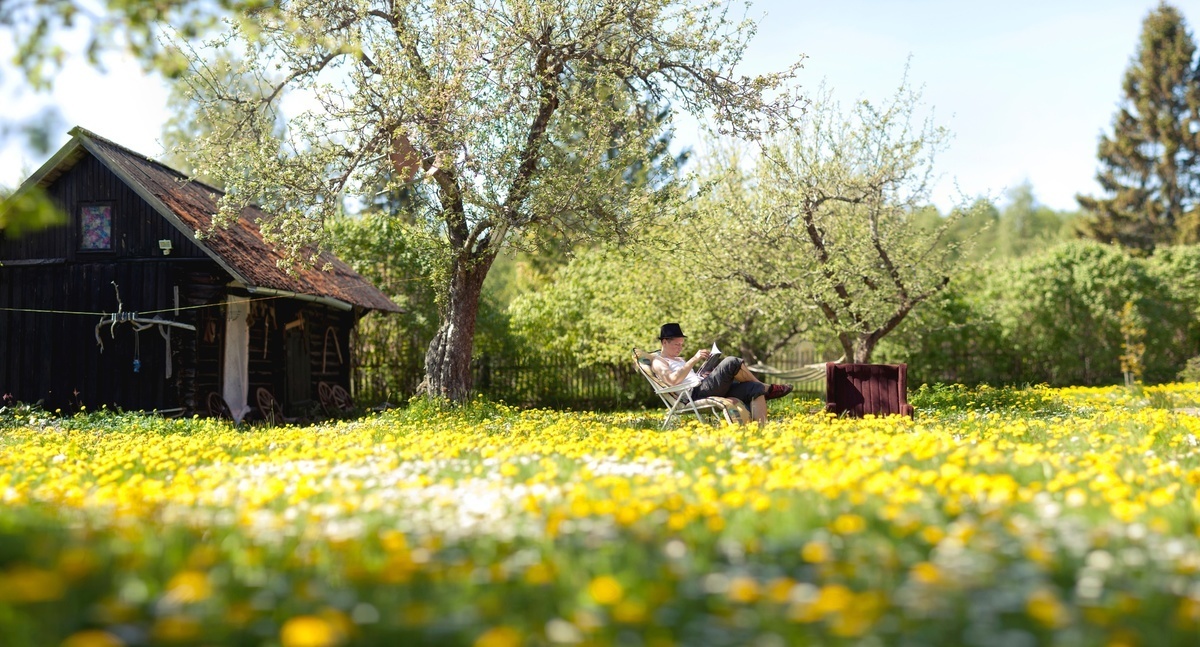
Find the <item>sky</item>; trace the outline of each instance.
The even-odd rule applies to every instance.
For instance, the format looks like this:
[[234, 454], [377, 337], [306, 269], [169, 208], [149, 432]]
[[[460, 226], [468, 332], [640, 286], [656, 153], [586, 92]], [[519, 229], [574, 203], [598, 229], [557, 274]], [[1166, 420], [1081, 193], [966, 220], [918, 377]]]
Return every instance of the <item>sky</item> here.
[[[1075, 194], [1100, 194], [1094, 179], [1098, 138], [1109, 131], [1121, 94], [1121, 81], [1136, 49], [1142, 21], [1159, 0], [1008, 0], [1004, 3], [949, 0], [757, 0], [748, 15], [761, 20], [739, 71], [750, 74], [780, 70], [804, 55], [804, 67], [798, 79], [802, 88], [815, 90], [824, 82], [843, 104], [859, 99], [886, 100], [901, 83], [907, 64], [909, 84], [921, 89], [926, 111], [953, 134], [947, 148], [936, 160], [937, 181], [931, 198], [944, 212], [954, 205], [983, 195], [1003, 204], [1005, 191], [1028, 181], [1038, 202], [1058, 210], [1075, 210]], [[0, 135], [0, 186], [15, 187], [70, 138], [66, 131], [76, 124], [151, 157], [162, 155], [161, 134], [167, 115], [168, 82], [144, 73], [131, 59], [111, 55], [101, 73], [77, 57], [69, 58], [50, 95], [35, 94], [20, 86], [19, 73], [11, 66], [12, 44], [0, 38], [0, 124], [41, 114], [54, 106], [64, 118], [51, 139], [49, 154], [28, 150], [14, 137]], [[1194, 35], [1200, 22], [1200, 0], [1174, 0]], [[701, 143], [695, 121], [680, 120], [675, 139], [679, 146]]]

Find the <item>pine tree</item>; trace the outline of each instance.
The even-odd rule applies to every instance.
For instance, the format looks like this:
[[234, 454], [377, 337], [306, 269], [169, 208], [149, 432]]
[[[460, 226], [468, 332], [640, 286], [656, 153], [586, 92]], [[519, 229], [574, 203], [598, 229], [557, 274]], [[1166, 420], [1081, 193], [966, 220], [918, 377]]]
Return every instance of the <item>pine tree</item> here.
[[1140, 43], [1123, 82], [1123, 100], [1115, 117], [1112, 136], [1102, 135], [1098, 149], [1099, 169], [1096, 177], [1107, 197], [1076, 196], [1080, 205], [1091, 214], [1082, 224], [1081, 235], [1149, 253], [1157, 245], [1190, 240], [1196, 236], [1192, 231], [1200, 179], [1200, 71], [1195, 62], [1196, 45], [1179, 10], [1163, 2], [1144, 21]]

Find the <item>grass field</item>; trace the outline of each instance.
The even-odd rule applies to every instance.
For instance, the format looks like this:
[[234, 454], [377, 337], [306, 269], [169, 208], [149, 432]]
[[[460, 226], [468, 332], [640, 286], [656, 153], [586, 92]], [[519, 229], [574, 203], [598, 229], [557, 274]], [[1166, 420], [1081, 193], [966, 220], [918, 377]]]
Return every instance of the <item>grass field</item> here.
[[177, 420], [104, 412], [60, 418], [22, 407], [0, 410], [0, 644], [8, 646], [213, 645], [656, 645], [1130, 645], [1200, 645], [1200, 418], [1185, 411], [1200, 404], [1200, 384], [1124, 389], [923, 389], [912, 394], [917, 419], [827, 419], [816, 401], [776, 401], [767, 428], [712, 427], [691, 423], [660, 433], [658, 411], [606, 415], [515, 410], [483, 402], [456, 410], [423, 403], [354, 421], [299, 428], [236, 427], [206, 419]]

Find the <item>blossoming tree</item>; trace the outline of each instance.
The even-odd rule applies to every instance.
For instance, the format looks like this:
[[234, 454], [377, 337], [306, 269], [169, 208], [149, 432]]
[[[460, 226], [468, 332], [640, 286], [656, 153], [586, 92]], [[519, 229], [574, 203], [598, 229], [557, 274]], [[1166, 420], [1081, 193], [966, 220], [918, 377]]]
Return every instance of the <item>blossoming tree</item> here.
[[[245, 52], [243, 74], [282, 79], [261, 94], [223, 93], [204, 67], [203, 49], [193, 53], [189, 82], [208, 89], [196, 94], [218, 128], [196, 140], [188, 155], [196, 174], [214, 179], [226, 189], [220, 216], [227, 222], [250, 201], [272, 214], [263, 231], [296, 262], [304, 262], [324, 240], [324, 222], [353, 199], [370, 200], [370, 192], [406, 186], [420, 199], [420, 216], [407, 234], [427, 241], [430, 276], [439, 289], [441, 322], [425, 358], [427, 392], [456, 400], [466, 399], [470, 388], [469, 368], [482, 284], [500, 248], [517, 241], [569, 237], [624, 240], [636, 235], [639, 224], [664, 208], [652, 187], [617, 191], [628, 169], [643, 164], [659, 132], [636, 108], [645, 102], [678, 107], [713, 121], [726, 133], [755, 138], [791, 117], [804, 101], [790, 84], [799, 62], [779, 72], [755, 77], [735, 76], [734, 70], [756, 25], [731, 18], [729, 1], [695, 3], [684, 0], [383, 0], [361, 1], [289, 0], [237, 22], [212, 47], [238, 47]], [[274, 132], [278, 115], [286, 115], [286, 133]], [[307, 102], [280, 104], [285, 96], [307, 96]]]

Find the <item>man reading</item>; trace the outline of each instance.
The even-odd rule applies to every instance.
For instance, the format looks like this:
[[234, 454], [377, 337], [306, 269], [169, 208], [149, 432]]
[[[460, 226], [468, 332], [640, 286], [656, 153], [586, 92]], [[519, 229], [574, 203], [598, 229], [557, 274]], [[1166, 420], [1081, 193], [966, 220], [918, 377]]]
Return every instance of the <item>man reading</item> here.
[[751, 373], [741, 358], [726, 356], [703, 378], [694, 371], [695, 364], [707, 360], [711, 353], [709, 349], [700, 349], [687, 361], [681, 357], [686, 338], [679, 323], [666, 323], [660, 327], [659, 339], [662, 347], [660, 353], [652, 360], [652, 370], [670, 386], [684, 384], [692, 386], [688, 394], [693, 401], [712, 396], [737, 398], [747, 405], [752, 415], [761, 424], [766, 424], [766, 400], [785, 396], [793, 390], [794, 386], [786, 384], [764, 384]]

